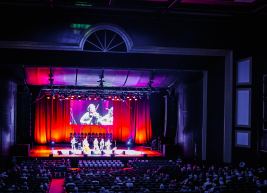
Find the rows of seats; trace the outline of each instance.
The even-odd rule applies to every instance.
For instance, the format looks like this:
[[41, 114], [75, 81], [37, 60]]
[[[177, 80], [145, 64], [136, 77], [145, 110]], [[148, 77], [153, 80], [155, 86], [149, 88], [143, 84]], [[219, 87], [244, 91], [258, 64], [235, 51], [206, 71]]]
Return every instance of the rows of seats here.
[[[219, 193], [223, 192], [252, 193], [267, 192], [267, 177], [265, 168], [258, 168], [256, 169], [250, 168], [216, 167], [213, 165], [209, 167], [205, 165], [199, 166], [179, 163], [171, 160], [129, 160], [126, 168], [115, 168], [117, 169], [100, 167], [90, 168], [91, 167], [85, 168], [83, 165], [94, 162], [87, 160], [80, 160], [79, 165], [80, 166], [77, 170], [68, 172], [65, 178], [65, 188], [66, 192], [117, 192], [127, 193], [142, 192], [153, 192], [157, 193], [166, 192], [215, 192]], [[109, 161], [103, 161], [100, 163], [109, 163]]]
[[50, 170], [46, 164], [42, 164], [43, 162], [36, 159], [37, 160], [30, 160], [24, 161], [14, 166], [14, 168], [6, 171], [2, 172], [0, 176], [0, 193], [4, 192], [29, 193], [35, 193], [33, 192], [41, 193], [45, 193], [49, 191], [50, 186], [52, 178], [52, 174]]
[[127, 164], [129, 168], [138, 169], [158, 169], [160, 165], [161, 167], [165, 166], [172, 166], [177, 165], [177, 163], [171, 160], [139, 160], [137, 161], [133, 160], [129, 160]]
[[94, 168], [98, 168], [109, 169], [114, 168], [112, 169], [119, 168], [124, 168], [124, 164], [119, 160], [79, 160], [78, 168], [82, 169], [89, 168], [93, 169]]
[[112, 133], [70, 133], [70, 135], [69, 140], [71, 141], [75, 136], [75, 140], [76, 138], [78, 142], [82, 142], [86, 137], [89, 143], [92, 143], [93, 142], [95, 138], [97, 138], [99, 142], [102, 138], [103, 139], [106, 141], [109, 139], [112, 143], [113, 139], [113, 137]]
[[23, 161], [18, 165], [21, 167], [29, 166], [36, 167], [38, 166], [43, 167], [47, 169], [51, 169], [53, 167], [70, 167], [71, 162], [70, 161], [68, 158], [66, 162], [65, 159], [55, 160], [40, 160], [36, 159], [34, 160], [29, 160]]

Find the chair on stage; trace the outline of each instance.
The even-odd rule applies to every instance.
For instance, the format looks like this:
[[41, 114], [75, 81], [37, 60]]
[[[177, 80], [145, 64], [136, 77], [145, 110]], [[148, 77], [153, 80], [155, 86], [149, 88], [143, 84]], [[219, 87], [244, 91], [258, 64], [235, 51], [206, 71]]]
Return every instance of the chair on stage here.
[[102, 136], [105, 141], [106, 139], [105, 132], [104, 134], [103, 132]]
[[96, 137], [99, 142], [99, 138], [98, 133], [95, 133], [95, 139]]
[[102, 133], [99, 133], [99, 137], [98, 140], [100, 141], [102, 138]]
[[74, 134], [75, 139], [77, 137], [75, 131]]
[[81, 138], [80, 137], [80, 133], [77, 133], [78, 142], [80, 142]]
[[71, 141], [73, 137], [72, 133], [70, 133], [69, 141], [70, 140]]
[[81, 140], [85, 139], [84, 138], [84, 134], [82, 132], [81, 134]]
[[88, 142], [91, 143], [92, 142], [92, 138], [91, 133], [88, 133]]
[[110, 140], [109, 135], [110, 134], [106, 133], [106, 141], [109, 140]]

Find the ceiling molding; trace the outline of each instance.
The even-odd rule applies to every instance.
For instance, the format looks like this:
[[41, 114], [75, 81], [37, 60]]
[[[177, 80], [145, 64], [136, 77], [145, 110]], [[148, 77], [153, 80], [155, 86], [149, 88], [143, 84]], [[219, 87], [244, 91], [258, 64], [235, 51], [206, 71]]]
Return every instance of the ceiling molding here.
[[[209, 55], [216, 56], [225, 56], [229, 54], [230, 50], [220, 49], [215, 49], [193, 48], [187, 48], [169, 47], [147, 46], [133, 46], [126, 52], [119, 52], [122, 53], [130, 53], [151, 54], [156, 54], [177, 55], [192, 55], [211, 56]], [[72, 51], [83, 51], [82, 47], [77, 44], [59, 43], [50, 43], [36, 42], [14, 41], [0, 41], [0, 48], [21, 49], [45, 50], [51, 50]], [[92, 51], [86, 50], [86, 52], [98, 52], [96, 51]], [[98, 51], [101, 52], [103, 51]]]
[[79, 41], [78, 43], [81, 48], [83, 48], [85, 43], [89, 36], [96, 32], [100, 30], [109, 30], [114, 32], [120, 36], [122, 38], [126, 45], [127, 51], [129, 51], [133, 46], [133, 42], [131, 38], [127, 32], [124, 29], [117, 25], [112, 23], [99, 23], [91, 26], [82, 33], [79, 39]]

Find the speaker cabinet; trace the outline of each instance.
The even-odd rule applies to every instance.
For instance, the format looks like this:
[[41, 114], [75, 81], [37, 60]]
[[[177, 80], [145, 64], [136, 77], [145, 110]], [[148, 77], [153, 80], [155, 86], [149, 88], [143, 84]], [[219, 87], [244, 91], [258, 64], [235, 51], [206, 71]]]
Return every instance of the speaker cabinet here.
[[15, 147], [15, 155], [18, 156], [29, 157], [30, 153], [30, 144], [17, 144]]
[[174, 138], [176, 135], [177, 124], [178, 116], [178, 96], [172, 95], [170, 96], [165, 96], [165, 114], [164, 131], [164, 137], [167, 138]]
[[31, 143], [31, 93], [27, 92], [19, 92], [17, 95], [17, 143]]
[[179, 151], [179, 147], [176, 145], [168, 144], [164, 144], [163, 147], [163, 155], [167, 157], [174, 157], [179, 156], [177, 155], [182, 152]]

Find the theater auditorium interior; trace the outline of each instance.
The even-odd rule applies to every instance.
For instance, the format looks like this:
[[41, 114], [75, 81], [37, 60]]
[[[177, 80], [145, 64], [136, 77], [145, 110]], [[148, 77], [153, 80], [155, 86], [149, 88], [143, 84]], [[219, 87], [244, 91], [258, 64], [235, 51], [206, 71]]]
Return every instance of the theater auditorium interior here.
[[0, 37], [0, 192], [33, 193], [112, 192], [132, 193], [139, 192], [222, 192], [259, 193], [267, 192], [267, 56], [267, 40], [266, 36], [267, 2], [263, 0], [22, 0], [0, 0], [1, 31]]

